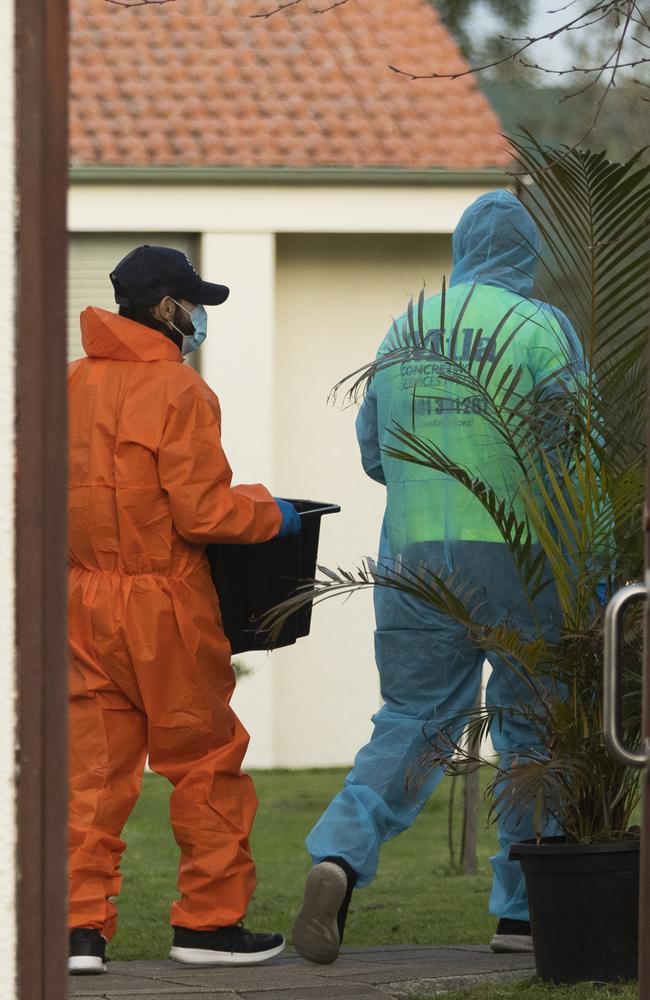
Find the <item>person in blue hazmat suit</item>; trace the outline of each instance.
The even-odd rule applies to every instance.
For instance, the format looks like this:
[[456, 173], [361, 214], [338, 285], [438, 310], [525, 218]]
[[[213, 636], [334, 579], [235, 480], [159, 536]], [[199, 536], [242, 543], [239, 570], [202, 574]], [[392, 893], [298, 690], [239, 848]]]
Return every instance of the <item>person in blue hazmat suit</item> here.
[[[406, 788], [409, 771], [428, 745], [428, 733], [446, 731], [476, 705], [485, 653], [471, 644], [462, 626], [416, 598], [387, 587], [375, 587], [375, 648], [383, 705], [374, 717], [372, 740], [359, 751], [344, 785], [306, 838], [314, 865], [307, 878], [304, 902], [294, 925], [294, 946], [305, 959], [321, 963], [333, 962], [338, 955], [352, 888], [368, 886], [376, 873], [381, 844], [409, 827], [441, 779], [442, 768], [433, 768], [415, 790]], [[516, 470], [465, 390], [440, 376], [441, 355], [423, 363], [395, 364], [376, 371], [358, 415], [356, 427], [364, 472], [387, 488], [387, 502], [380, 543], [380, 566], [398, 561], [456, 573], [482, 596], [481, 614], [486, 625], [507, 621], [527, 637], [542, 632], [551, 642], [559, 636], [560, 611], [554, 586], [546, 587], [538, 597], [533, 615], [507, 546], [486, 511], [467, 489], [439, 471], [386, 455], [385, 448], [396, 445], [390, 428], [409, 427], [417, 414], [416, 432], [434, 440], [455, 461], [493, 485], [499, 496], [516, 497]], [[541, 384], [544, 392], [560, 391], [560, 382], [584, 372], [583, 350], [567, 318], [556, 308], [530, 298], [540, 239], [530, 214], [513, 194], [503, 190], [482, 195], [466, 209], [453, 235], [453, 270], [445, 301], [444, 331], [440, 331], [441, 295], [430, 297], [424, 304], [424, 330], [445, 338], [445, 351], [462, 360], [484, 329], [486, 345], [479, 339], [479, 350], [506, 348], [499, 363], [522, 368], [521, 394]], [[510, 844], [534, 836], [532, 817], [504, 813], [498, 817], [499, 850], [494, 859], [490, 912], [499, 919], [491, 945], [494, 951], [532, 951], [526, 891], [519, 863], [508, 860]], [[492, 741], [504, 768], [520, 750], [536, 750], [534, 729], [523, 717], [505, 715], [501, 727], [493, 726]], [[501, 706], [519, 703], [530, 696], [522, 681], [496, 655], [489, 657], [492, 669], [486, 695], [488, 705]], [[390, 349], [395, 333], [391, 330], [378, 350], [380, 355]], [[488, 347], [489, 337], [501, 321], [498, 345]], [[448, 341], [455, 327], [454, 347]]]

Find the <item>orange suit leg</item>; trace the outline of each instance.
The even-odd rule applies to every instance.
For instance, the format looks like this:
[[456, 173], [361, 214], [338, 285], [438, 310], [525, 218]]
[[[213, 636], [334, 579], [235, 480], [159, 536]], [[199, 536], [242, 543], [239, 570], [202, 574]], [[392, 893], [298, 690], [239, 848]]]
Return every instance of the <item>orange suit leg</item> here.
[[[248, 743], [248, 735], [230, 707], [234, 684], [229, 645], [221, 627], [217, 601], [207, 570], [200, 569], [189, 581], [171, 581], [160, 586], [141, 579], [131, 592], [124, 632], [148, 719], [149, 762], [152, 769], [168, 778], [174, 786], [170, 802], [171, 823], [181, 854], [177, 886], [181, 895], [171, 908], [171, 923], [199, 930], [231, 925], [244, 917], [256, 884], [254, 863], [250, 851], [249, 836], [258, 803], [251, 778], [240, 770]], [[137, 622], [155, 622], [154, 629], [137, 630]]]
[[[94, 613], [83, 602], [84, 582], [78, 572], [70, 575], [70, 700], [69, 719], [70, 741], [69, 868], [69, 928], [86, 927], [98, 929], [108, 940], [113, 936], [116, 926], [116, 910], [111, 898], [118, 895], [121, 883], [120, 862], [125, 845], [120, 835], [139, 794], [146, 755], [146, 718], [107, 674], [97, 659], [91, 622]], [[113, 659], [117, 664], [122, 657], [116, 647]], [[87, 585], [89, 575], [84, 574]]]

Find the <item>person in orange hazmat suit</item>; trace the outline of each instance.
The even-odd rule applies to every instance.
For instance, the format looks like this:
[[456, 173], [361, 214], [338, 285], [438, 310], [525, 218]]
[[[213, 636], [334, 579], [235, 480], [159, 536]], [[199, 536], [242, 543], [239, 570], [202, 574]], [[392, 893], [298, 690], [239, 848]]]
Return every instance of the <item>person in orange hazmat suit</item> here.
[[70, 889], [70, 972], [84, 974], [105, 972], [105, 949], [116, 928], [115, 898], [120, 888], [121, 832], [138, 797], [147, 753], [151, 768], [171, 781], [170, 817], [180, 854], [178, 898], [170, 909], [174, 935], [170, 958], [192, 964], [254, 964], [278, 954], [285, 945], [281, 934], [249, 932], [241, 923], [255, 887], [255, 869], [248, 840], [257, 804], [253, 783], [241, 768], [249, 737], [229, 705], [234, 686], [230, 652], [204, 550], [207, 543], [256, 543], [300, 530], [300, 518], [291, 504], [273, 498], [263, 485], [231, 485], [232, 473], [220, 442], [220, 402], [195, 370], [181, 362], [206, 337], [206, 305], [222, 304], [230, 292], [225, 286], [204, 282], [182, 252], [145, 245], [128, 254], [111, 275], [121, 314], [90, 307], [80, 316], [85, 357], [69, 367], [69, 545], [70, 759], [69, 871]]

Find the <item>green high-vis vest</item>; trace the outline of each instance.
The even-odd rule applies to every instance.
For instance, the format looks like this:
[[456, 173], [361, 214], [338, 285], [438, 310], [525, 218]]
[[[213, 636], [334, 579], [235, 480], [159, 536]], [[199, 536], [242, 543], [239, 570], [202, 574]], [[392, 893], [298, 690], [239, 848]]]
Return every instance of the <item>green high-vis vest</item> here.
[[[575, 355], [553, 311], [543, 303], [525, 298], [495, 284], [457, 284], [446, 293], [442, 318], [440, 295], [425, 301], [420, 325], [406, 314], [398, 319], [379, 349], [378, 356], [395, 362], [375, 374], [359, 420], [362, 441], [364, 419], [371, 418], [377, 429], [383, 475], [387, 488], [387, 533], [393, 555], [414, 543], [433, 541], [504, 541], [491, 516], [465, 486], [438, 470], [387, 455], [384, 449], [400, 447], [392, 431], [401, 428], [436, 447], [471, 476], [487, 483], [520, 519], [525, 514], [520, 496], [521, 470], [512, 451], [489, 418], [490, 407], [476, 387], [449, 380], [461, 371], [488, 381], [497, 407], [503, 403], [512, 377], [519, 372], [516, 389], [506, 403], [510, 408], [537, 385], [542, 393], [553, 393], [554, 381], [575, 377]], [[405, 352], [403, 345], [414, 341], [424, 346]]]

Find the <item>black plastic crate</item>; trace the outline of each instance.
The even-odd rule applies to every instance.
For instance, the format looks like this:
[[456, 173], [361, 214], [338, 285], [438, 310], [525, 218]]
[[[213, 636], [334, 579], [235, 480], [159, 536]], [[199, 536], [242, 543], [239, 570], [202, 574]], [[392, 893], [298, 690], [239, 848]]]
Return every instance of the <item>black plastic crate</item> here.
[[233, 654], [254, 650], [284, 647], [309, 634], [312, 609], [312, 604], [307, 604], [292, 615], [285, 623], [278, 637], [271, 646], [268, 634], [259, 630], [258, 620], [273, 607], [290, 597], [301, 583], [315, 579], [321, 516], [340, 511], [340, 506], [312, 501], [291, 499], [301, 518], [301, 534], [259, 544], [243, 545], [214, 544], [207, 547], [212, 577], [219, 598], [224, 631], [230, 642]]

